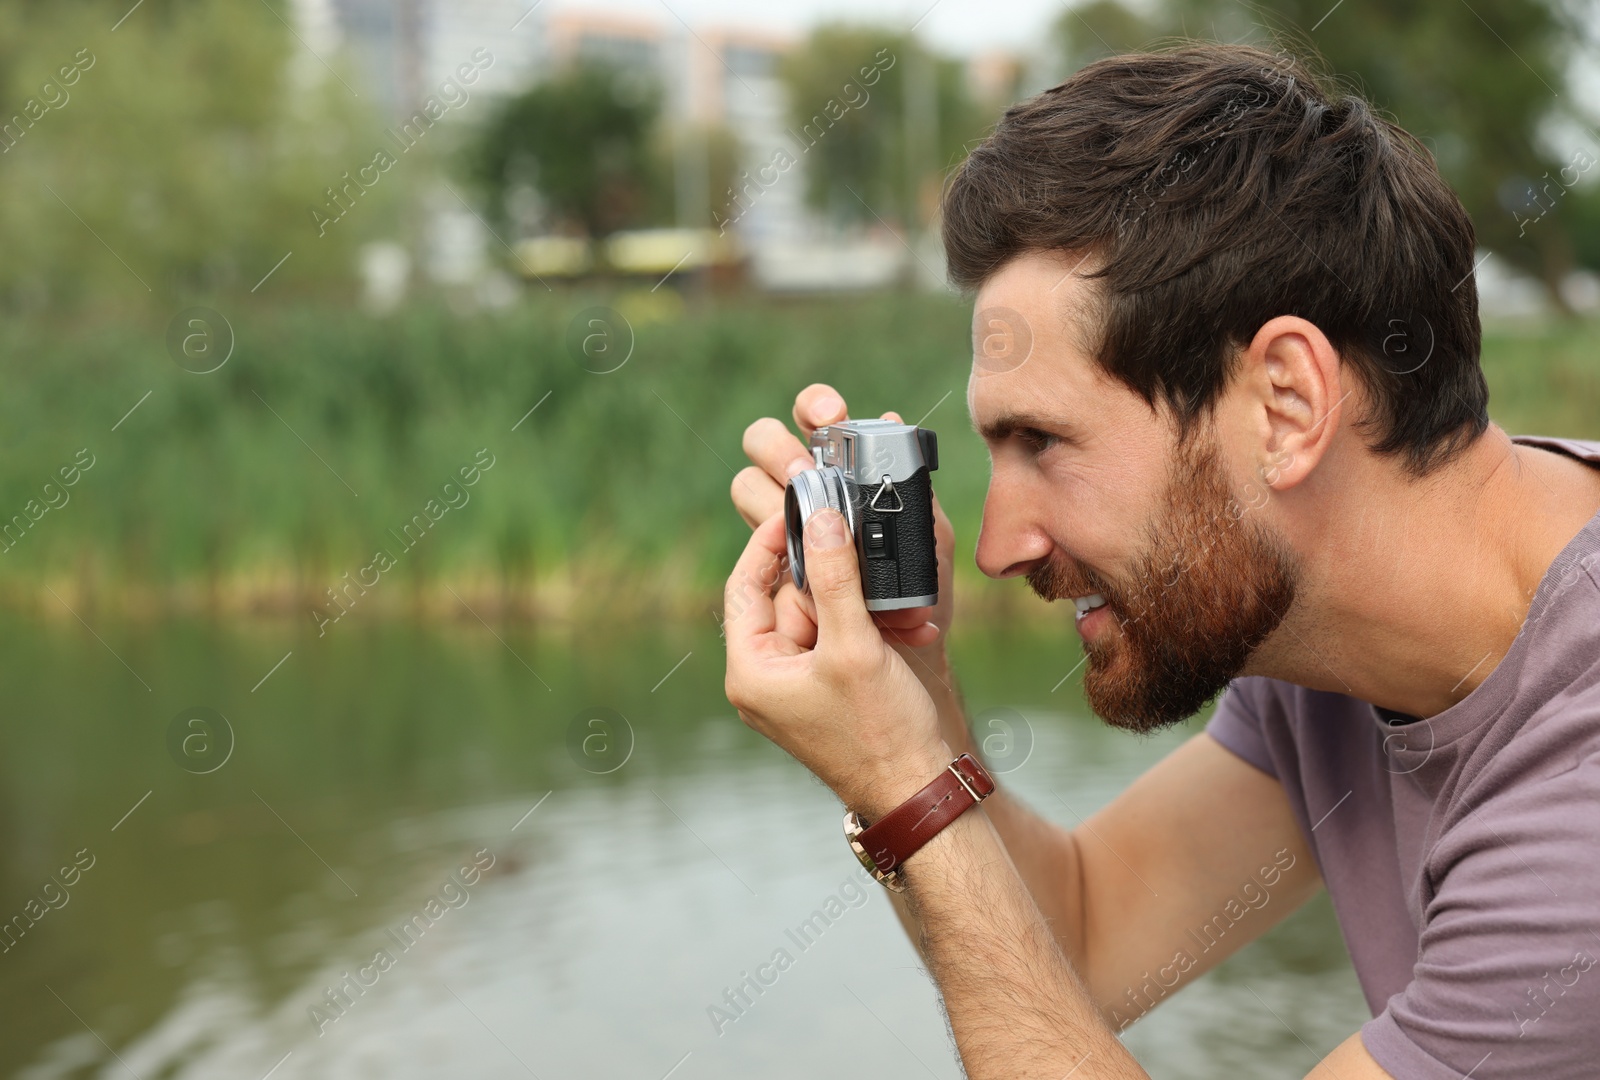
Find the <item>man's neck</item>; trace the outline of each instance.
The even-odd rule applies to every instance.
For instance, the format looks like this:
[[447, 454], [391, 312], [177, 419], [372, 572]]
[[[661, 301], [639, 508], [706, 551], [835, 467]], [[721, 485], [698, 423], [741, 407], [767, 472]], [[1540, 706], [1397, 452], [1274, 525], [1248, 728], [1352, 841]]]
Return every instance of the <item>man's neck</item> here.
[[1293, 539], [1305, 555], [1303, 586], [1291, 614], [1252, 660], [1246, 672], [1285, 679], [1312, 688], [1340, 692], [1403, 713], [1424, 718], [1443, 711], [1470, 694], [1506, 655], [1523, 624], [1540, 581], [1556, 556], [1600, 509], [1600, 471], [1565, 456], [1513, 443], [1498, 426], [1493, 426], [1453, 463], [1421, 481], [1404, 480], [1386, 463], [1358, 450], [1340, 463], [1346, 474], [1285, 495], [1301, 503], [1290, 510], [1307, 533]]

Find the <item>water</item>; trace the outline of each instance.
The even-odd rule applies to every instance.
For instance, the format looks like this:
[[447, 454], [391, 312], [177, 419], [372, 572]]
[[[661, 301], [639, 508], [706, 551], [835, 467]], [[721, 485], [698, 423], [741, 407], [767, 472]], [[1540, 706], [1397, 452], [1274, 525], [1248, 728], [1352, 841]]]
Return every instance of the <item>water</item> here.
[[[5, 845], [0, 871], [0, 919], [45, 913], [0, 959], [0, 1071], [18, 1077], [309, 1077], [664, 1077], [960, 1076], [933, 989], [878, 887], [863, 887], [840, 834], [838, 801], [783, 753], [744, 727], [722, 697], [722, 652], [714, 624], [536, 634], [526, 629], [341, 622], [319, 640], [297, 625], [119, 624], [83, 611], [94, 633], [75, 620], [0, 623], [9, 661], [0, 671], [9, 717], [0, 754]], [[1155, 1077], [1298, 1077], [1368, 1017], [1328, 905], [1321, 898], [1125, 1033], [1126, 1042]], [[1199, 726], [1144, 740], [1107, 730], [1085, 712], [1075, 677], [1050, 690], [1081, 656], [1073, 638], [964, 628], [954, 654], [971, 708], [1014, 707], [1033, 729], [1032, 755], [1003, 780], [1052, 820], [1074, 823]], [[715, 1020], [726, 990], [785, 949], [792, 961], [737, 1020]], [[346, 972], [365, 983], [340, 1017], [322, 1003]], [[809, 935], [802, 925], [833, 896], [841, 916]], [[627, 719], [631, 751], [614, 717], [605, 731], [588, 723], [607, 708]], [[51, 875], [75, 859], [86, 866], [63, 892]], [[589, 760], [570, 749], [591, 735]]]

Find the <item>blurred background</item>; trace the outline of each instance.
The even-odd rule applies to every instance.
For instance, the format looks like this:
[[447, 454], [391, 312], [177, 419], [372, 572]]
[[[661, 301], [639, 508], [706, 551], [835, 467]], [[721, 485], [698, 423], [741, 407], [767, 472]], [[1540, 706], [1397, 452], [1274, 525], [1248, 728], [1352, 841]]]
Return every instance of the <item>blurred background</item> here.
[[[0, 13], [0, 694], [0, 1072], [21, 1077], [960, 1076], [933, 990], [878, 888], [852, 873], [832, 795], [742, 724], [722, 696], [719, 585], [748, 534], [727, 501], [744, 427], [814, 380], [834, 383], [860, 416], [895, 409], [942, 435], [938, 491], [957, 528], [960, 618], [951, 645], [978, 735], [1006, 781], [1048, 817], [1074, 825], [1204, 721], [1146, 740], [1107, 731], [1084, 708], [1071, 620], [971, 565], [988, 461], [964, 414], [971, 308], [944, 284], [937, 209], [943, 179], [1006, 107], [1099, 57], [1180, 35], [1314, 51], [1428, 144], [1475, 220], [1492, 416], [1511, 432], [1600, 438], [1600, 14], [1588, 0], [1328, 0], [1282, 4], [799, 0], [771, 9], [719, 0], [3, 0]], [[1156, 1077], [1298, 1077], [1367, 1017], [1329, 907], [1319, 899], [1124, 1035]], [[782, 949], [793, 963], [758, 995], [730, 993]]]

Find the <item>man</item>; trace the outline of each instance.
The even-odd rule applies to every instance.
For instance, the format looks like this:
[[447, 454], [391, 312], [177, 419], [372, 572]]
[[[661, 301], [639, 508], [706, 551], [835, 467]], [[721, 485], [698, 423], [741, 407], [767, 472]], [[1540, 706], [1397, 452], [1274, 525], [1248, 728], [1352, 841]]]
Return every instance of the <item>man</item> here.
[[[1311, 1075], [1337, 1080], [1600, 1076], [1600, 724], [1600, 444], [1507, 436], [1487, 419], [1470, 222], [1418, 141], [1285, 59], [1243, 47], [1208, 46], [1106, 59], [1009, 112], [949, 183], [942, 225], [952, 279], [977, 293], [969, 408], [993, 461], [976, 562], [991, 577], [1023, 576], [1045, 600], [1071, 600], [1088, 659], [1085, 694], [1106, 722], [1140, 732], [1184, 720], [1226, 689], [1210, 724], [1077, 830], [1048, 823], [1001, 789], [978, 805], [981, 767], [951, 764], [962, 751], [976, 756], [943, 648], [951, 617], [952, 527], [939, 511], [940, 607], [872, 616], [863, 605], [855, 550], [835, 512], [814, 514], [805, 536], [809, 597], [783, 577], [782, 483], [810, 463], [802, 443], [775, 419], [752, 424], [733, 501], [756, 530], [729, 583], [727, 695], [746, 721], [812, 769], [869, 828], [904, 806], [941, 824], [909, 854], [867, 844], [868, 861], [904, 889], [901, 913], [940, 987], [964, 1068], [976, 1078], [1144, 1076], [1115, 1033], [1327, 886], [1374, 1018], [1332, 1051]], [[802, 432], [845, 417], [846, 404], [827, 386], [801, 391], [793, 415]]]

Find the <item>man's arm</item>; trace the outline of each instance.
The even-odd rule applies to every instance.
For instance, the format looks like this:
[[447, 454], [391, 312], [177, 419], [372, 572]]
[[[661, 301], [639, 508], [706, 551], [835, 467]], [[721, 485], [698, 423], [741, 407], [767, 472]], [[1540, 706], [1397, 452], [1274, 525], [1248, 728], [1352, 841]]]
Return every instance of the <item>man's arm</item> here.
[[[919, 945], [940, 988], [960, 1057], [971, 1080], [1005, 1077], [1142, 1077], [1146, 1075], [1103, 1019], [1086, 986], [1079, 979], [1031, 897], [984, 807], [967, 811], [901, 865], [907, 887], [904, 898], [920, 932]], [[933, 758], [907, 765], [913, 776], [933, 775], [942, 765]], [[883, 813], [897, 805], [902, 793], [896, 792], [873, 811]]]
[[[1157, 763], [1108, 806], [1069, 829], [1041, 817], [1008, 790], [1004, 776], [982, 807], [1061, 951], [1111, 1026], [1121, 1029], [1281, 921], [1320, 888], [1320, 877], [1279, 783], [1200, 733]], [[954, 673], [929, 650], [901, 650], [939, 708], [941, 734], [954, 752], [983, 757], [969, 731]], [[911, 941], [921, 949], [921, 927], [905, 896], [890, 896]]]
[[[813, 514], [803, 531], [807, 574], [817, 619], [814, 626], [803, 619], [793, 582], [780, 586], [776, 596], [744, 593], [743, 582], [771, 580], [787, 549], [782, 513], [758, 525], [726, 588], [727, 694], [745, 723], [780, 745], [870, 822], [898, 806], [944, 769], [954, 754], [940, 734], [938, 708], [865, 607], [855, 551], [843, 516], [830, 509]], [[921, 926], [923, 950], [941, 989], [953, 1033], [970, 1078], [1062, 1078], [1082, 1069], [1085, 1077], [1137, 1077], [1145, 1075], [1120, 1043], [1055, 939], [984, 810], [980, 805], [961, 816], [904, 861], [911, 907]], [[1159, 767], [1083, 826], [1125, 867], [1129, 881], [1142, 877], [1116, 849], [1137, 836], [1182, 836], [1182, 828], [1151, 829], [1134, 797]], [[1110, 904], [1133, 891], [1105, 858], [1083, 844], [1081, 880], [1119, 882]], [[1378, 1080], [1385, 1075], [1348, 1041], [1339, 1052], [1351, 1061], [1338, 1080]], [[1089, 967], [1097, 967], [1095, 892], [1089, 892], [1083, 922]], [[1152, 867], [1174, 862], [1192, 880], [1208, 880], [1156, 844]], [[1186, 743], [1204, 754], [1231, 757], [1204, 736]], [[1121, 822], [1131, 834], [1107, 833], [1095, 821], [1108, 827]], [[1195, 819], [1187, 827], [1201, 835], [1212, 822]], [[1158, 887], [1143, 880], [1153, 900], [1159, 901]], [[1133, 812], [1109, 813], [1118, 804], [1133, 805]]]
[[[1015, 797], [997, 776], [997, 788], [984, 804], [1012, 859], [1064, 954], [1077, 965], [1081, 957], [1082, 928], [1077, 850], [1072, 833], [1040, 816]], [[968, 726], [965, 707], [954, 671], [947, 664], [940, 649], [915, 650], [899, 649], [937, 704], [942, 735], [956, 754], [967, 753], [988, 764]], [[904, 894], [889, 893], [892, 906], [912, 943], [921, 951], [921, 928]]]
[[[1121, 1027], [1279, 921], [1317, 889], [1317, 874], [1278, 784], [1211, 741], [1196, 739], [1169, 757], [1105, 810], [1070, 830], [1047, 820], [1018, 801], [1003, 783], [984, 807], [1063, 954], [1083, 978], [1108, 1022]], [[954, 675], [943, 648], [953, 614], [954, 531], [935, 498], [935, 531], [939, 552], [940, 603], [936, 608], [878, 614], [880, 628], [935, 703], [940, 733], [950, 747], [983, 758], [971, 737]], [[754, 527], [781, 511], [786, 477], [811, 463], [804, 445], [779, 420], [768, 418], [753, 423], [745, 434], [745, 449], [753, 464], [735, 478], [731, 492], [739, 513]], [[802, 434], [845, 416], [844, 402], [832, 388], [815, 383], [796, 396], [793, 421]], [[815, 614], [807, 597], [793, 597], [794, 605], [781, 605], [802, 647], [815, 645]], [[898, 897], [895, 908], [914, 943], [921, 939], [915, 917]]]
[[[1134, 1078], [1148, 1076], [1101, 1017], [1090, 993], [1056, 943], [1022, 881], [983, 805], [962, 815], [903, 864], [909, 904], [922, 929], [921, 944], [941, 993], [962, 1062], [970, 1080]], [[1390, 1080], [1354, 1036], [1350, 1037], [1311, 1072], [1313, 1080]], [[940, 768], [935, 754], [919, 762], [919, 775]], [[886, 813], [898, 790], [874, 809]]]

